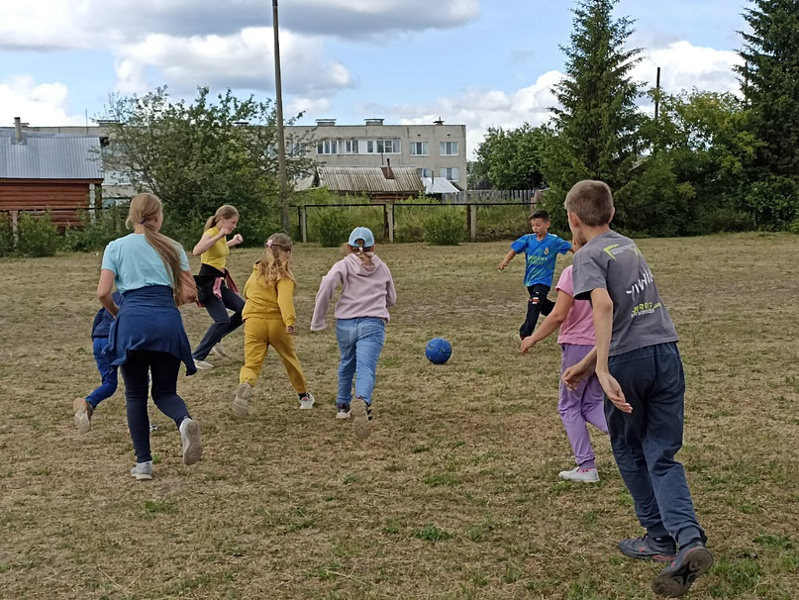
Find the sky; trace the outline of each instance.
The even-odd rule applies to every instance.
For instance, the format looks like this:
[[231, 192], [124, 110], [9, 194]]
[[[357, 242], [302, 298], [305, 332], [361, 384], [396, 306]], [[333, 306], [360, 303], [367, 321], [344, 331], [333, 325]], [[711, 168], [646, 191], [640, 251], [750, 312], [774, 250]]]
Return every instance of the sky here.
[[[316, 118], [335, 118], [338, 124], [362, 124], [365, 118], [384, 118], [386, 124], [426, 124], [440, 118], [449, 124], [466, 124], [468, 152], [473, 153], [489, 126], [509, 128], [546, 122], [556, 101], [551, 88], [565, 72], [565, 56], [560, 46], [568, 45], [574, 17], [572, 0], [279, 0], [280, 57], [285, 118], [303, 113], [297, 124], [314, 124]], [[217, 92], [231, 88], [238, 96], [275, 99], [272, 6], [269, 0], [0, 0], [0, 126], [11, 126], [16, 116], [33, 126], [84, 125], [104, 116], [110, 94], [141, 95], [165, 85], [172, 99], [193, 98], [199, 85]], [[614, 15], [635, 20], [631, 45], [643, 51], [633, 76], [652, 88], [658, 66], [662, 69], [661, 84], [667, 94], [694, 89], [737, 92], [738, 84], [731, 67], [739, 62], [740, 31], [747, 28], [741, 13], [751, 4], [746, 0], [619, 0]]]

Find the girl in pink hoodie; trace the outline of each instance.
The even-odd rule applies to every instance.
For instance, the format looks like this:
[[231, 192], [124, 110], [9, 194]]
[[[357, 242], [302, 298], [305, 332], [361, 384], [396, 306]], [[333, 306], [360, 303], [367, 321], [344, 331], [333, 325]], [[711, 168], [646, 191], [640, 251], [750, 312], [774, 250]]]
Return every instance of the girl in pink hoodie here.
[[[351, 232], [347, 245], [349, 253], [345, 258], [337, 262], [322, 279], [317, 295], [311, 326], [311, 331], [320, 331], [326, 328], [325, 318], [329, 304], [337, 287], [341, 285], [342, 291], [335, 309], [337, 339], [341, 355], [338, 373], [337, 419], [347, 419], [352, 416], [355, 435], [363, 440], [371, 433], [371, 411], [372, 393], [375, 383], [377, 362], [385, 341], [385, 326], [389, 319], [388, 307], [396, 304], [396, 293], [389, 267], [374, 254], [374, 235], [367, 227], [357, 227]], [[355, 399], [352, 398], [353, 376], [355, 380]]]

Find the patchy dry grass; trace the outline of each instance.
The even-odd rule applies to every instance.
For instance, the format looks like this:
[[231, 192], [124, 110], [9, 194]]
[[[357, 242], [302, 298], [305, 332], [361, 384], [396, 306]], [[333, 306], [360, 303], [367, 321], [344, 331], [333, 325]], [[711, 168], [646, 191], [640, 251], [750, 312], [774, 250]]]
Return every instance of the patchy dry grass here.
[[[229, 412], [241, 360], [218, 361], [217, 369], [179, 380], [179, 390], [204, 428], [204, 461], [188, 469], [181, 464], [177, 429], [153, 408], [155, 480], [137, 483], [127, 474], [134, 461], [121, 390], [96, 412], [91, 433], [80, 437], [71, 423], [71, 401], [98, 383], [89, 339], [99, 258], [88, 254], [2, 262], [0, 374], [0, 598], [137, 599], [364, 598], [449, 599], [462, 598], [647, 599], [657, 566], [627, 560], [614, 549], [617, 539], [638, 533], [630, 501], [612, 461], [607, 440], [594, 435], [602, 482], [591, 487], [558, 481], [557, 471], [571, 466], [571, 453], [556, 410], [558, 351], [550, 340], [532, 358], [519, 356], [510, 337], [524, 316], [525, 298], [519, 261], [502, 274], [495, 269], [508, 245], [493, 243], [438, 249], [408, 244], [378, 249], [396, 278], [399, 296], [378, 373], [375, 431], [366, 443], [358, 443], [347, 426], [334, 419], [337, 348], [332, 332], [307, 332], [317, 281], [339, 255], [314, 246], [297, 248], [299, 354], [318, 405], [302, 413], [277, 356], [270, 355], [254, 394], [249, 421], [236, 422]], [[688, 381], [685, 447], [680, 455], [688, 471], [696, 506], [718, 563], [696, 586], [691, 599], [724, 598], [787, 600], [799, 597], [799, 417], [799, 265], [799, 237], [751, 234], [679, 240], [645, 240], [641, 242], [680, 333]], [[424, 343], [432, 336], [446, 336], [455, 346], [451, 363], [436, 367], [423, 358]], [[204, 311], [191, 306], [183, 312], [190, 338], [196, 342], [210, 321]], [[233, 251], [232, 271], [243, 281], [257, 252]], [[240, 358], [242, 335], [238, 331], [226, 344]]]

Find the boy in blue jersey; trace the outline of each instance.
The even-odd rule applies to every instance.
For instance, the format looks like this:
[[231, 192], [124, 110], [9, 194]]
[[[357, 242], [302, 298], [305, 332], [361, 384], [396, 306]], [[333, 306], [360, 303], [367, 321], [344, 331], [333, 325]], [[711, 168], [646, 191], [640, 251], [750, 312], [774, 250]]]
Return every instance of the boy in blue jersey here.
[[516, 255], [525, 252], [526, 266], [524, 283], [529, 293], [529, 298], [526, 318], [519, 331], [520, 340], [530, 336], [535, 328], [539, 314], [548, 315], [555, 304], [547, 297], [552, 283], [557, 255], [573, 250], [571, 243], [553, 234], [548, 233], [550, 222], [548, 213], [542, 209], [530, 214], [530, 221], [533, 234], [526, 234], [512, 243], [511, 249], [501, 262], [498, 269], [503, 270]]

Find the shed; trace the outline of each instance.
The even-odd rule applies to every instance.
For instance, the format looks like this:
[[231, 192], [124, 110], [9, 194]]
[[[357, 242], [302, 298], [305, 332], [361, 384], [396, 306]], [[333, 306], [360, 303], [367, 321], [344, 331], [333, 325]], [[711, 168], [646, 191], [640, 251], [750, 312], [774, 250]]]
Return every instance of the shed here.
[[369, 196], [371, 202], [391, 202], [417, 196], [424, 193], [425, 187], [415, 167], [411, 166], [391, 167], [365, 167], [361, 166], [343, 167], [319, 166], [313, 181], [315, 186], [326, 187], [333, 193], [342, 194], [361, 194]]
[[61, 228], [79, 222], [78, 212], [100, 204], [103, 175], [100, 139], [96, 136], [78, 136], [25, 132], [17, 119], [14, 130], [0, 130], [0, 212], [40, 212], [50, 210], [53, 222]]

